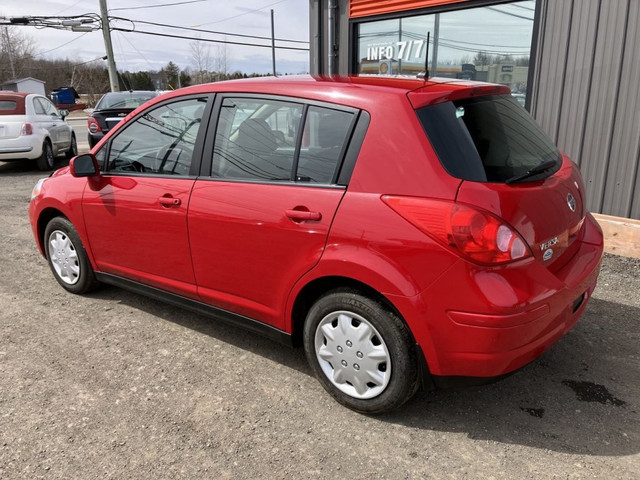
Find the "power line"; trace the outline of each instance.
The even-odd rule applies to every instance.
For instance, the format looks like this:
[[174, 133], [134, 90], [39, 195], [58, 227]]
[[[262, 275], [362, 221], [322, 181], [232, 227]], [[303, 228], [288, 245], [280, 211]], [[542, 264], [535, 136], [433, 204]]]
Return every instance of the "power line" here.
[[284, 2], [289, 0], [280, 0], [275, 2], [256, 9], [250, 10], [237, 15], [236, 15], [219, 20], [211, 22], [200, 24], [195, 26], [195, 27], [220, 23], [252, 13], [263, 10], [265, 9]]
[[[235, 37], [240, 37], [264, 40], [271, 40], [271, 37], [251, 35], [241, 34], [237, 34], [226, 32], [217, 31], [202, 29], [191, 27], [178, 26], [162, 23], [139, 20], [135, 20], [118, 17], [112, 17], [112, 19], [130, 22], [135, 26], [136, 23], [163, 27], [177, 29], [206, 33]], [[284, 39], [280, 38], [275, 38], [276, 41], [291, 43], [308, 44], [308, 41]]]
[[137, 49], [133, 43], [129, 41], [129, 40], [125, 35], [119, 34], [134, 50], [144, 59], [151, 68], [153, 71], [154, 67], [148, 59]]
[[525, 6], [514, 3], [515, 4], [510, 4], [506, 6], [508, 6], [520, 8], [526, 10], [533, 12], [535, 12], [535, 9], [530, 7]]
[[55, 15], [59, 15], [59, 14], [76, 6], [86, 0], [78, 0], [77, 2], [70, 6], [64, 8], [56, 13]]
[[[174, 35], [170, 34], [137, 30], [129, 30], [115, 27], [111, 30], [125, 32], [171, 38], [182, 39], [224, 44], [244, 46], [267, 48], [272, 48], [271, 45], [229, 41], [225, 40], [207, 39], [191, 36]], [[274, 48], [280, 49], [298, 51], [309, 51], [309, 48], [281, 46], [277, 46]]]
[[164, 4], [159, 4], [146, 6], [130, 7], [123, 7], [119, 8], [109, 9], [109, 11], [134, 10], [154, 8], [159, 8], [164, 7], [181, 5], [186, 4], [199, 3], [204, 2], [210, 0], [186, 0], [186, 1]]
[[509, 12], [504, 11], [494, 7], [485, 7], [489, 10], [495, 11], [502, 14], [514, 17], [531, 21], [535, 19], [524, 16]]
[[35, 54], [34, 56], [41, 56], [45, 54], [63, 47], [77, 40], [92, 32], [86, 32], [79, 36], [78, 36], [71, 40], [63, 44], [51, 49], [44, 52]]

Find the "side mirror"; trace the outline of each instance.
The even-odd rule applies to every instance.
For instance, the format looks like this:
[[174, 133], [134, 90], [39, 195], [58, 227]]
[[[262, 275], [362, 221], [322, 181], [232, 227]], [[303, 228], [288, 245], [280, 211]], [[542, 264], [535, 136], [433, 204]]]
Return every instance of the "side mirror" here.
[[60, 115], [63, 119], [65, 118], [69, 115], [69, 111], [66, 109], [62, 109], [58, 111]]
[[93, 154], [88, 153], [77, 156], [71, 159], [69, 163], [70, 171], [71, 175], [75, 177], [90, 177], [99, 175], [99, 167], [96, 159]]

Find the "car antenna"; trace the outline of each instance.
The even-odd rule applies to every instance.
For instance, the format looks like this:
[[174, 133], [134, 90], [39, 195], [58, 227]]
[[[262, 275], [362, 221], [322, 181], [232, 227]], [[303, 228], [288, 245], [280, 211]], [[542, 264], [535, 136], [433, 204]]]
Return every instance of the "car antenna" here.
[[426, 80], [430, 79], [429, 78], [429, 70], [428, 66], [429, 54], [430, 32], [429, 30], [427, 33], [426, 47], [425, 58], [425, 71], [418, 74], [417, 77], [418, 78]]

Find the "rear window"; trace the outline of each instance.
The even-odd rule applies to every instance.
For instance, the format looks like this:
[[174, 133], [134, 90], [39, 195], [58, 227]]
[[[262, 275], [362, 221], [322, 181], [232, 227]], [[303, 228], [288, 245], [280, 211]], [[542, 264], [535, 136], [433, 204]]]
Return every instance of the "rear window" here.
[[0, 115], [21, 115], [25, 114], [24, 99], [4, 98], [0, 97]]
[[134, 109], [146, 102], [148, 100], [156, 96], [156, 92], [113, 92], [104, 95], [100, 100], [96, 106], [96, 109]]
[[454, 177], [469, 181], [501, 183], [516, 179], [546, 162], [553, 166], [535, 174], [527, 176], [519, 181], [536, 181], [551, 175], [560, 168], [561, 158], [556, 147], [525, 110], [509, 95], [470, 98], [428, 106], [418, 110], [417, 114], [444, 168]]

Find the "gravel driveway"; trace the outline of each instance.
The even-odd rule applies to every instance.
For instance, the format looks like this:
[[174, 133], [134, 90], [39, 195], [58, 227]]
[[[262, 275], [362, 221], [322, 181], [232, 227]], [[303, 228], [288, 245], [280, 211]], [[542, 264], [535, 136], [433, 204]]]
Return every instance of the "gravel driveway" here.
[[43, 175], [28, 163], [0, 163], [0, 479], [117, 479], [212, 478], [376, 479], [467, 478], [500, 479], [578, 478], [639, 479], [640, 463], [640, 261], [611, 256], [605, 257], [600, 283], [583, 318], [571, 332], [540, 359], [513, 376], [487, 387], [420, 393], [401, 410], [381, 417], [368, 417], [351, 412], [335, 403], [312, 377], [301, 350], [288, 349], [260, 337], [218, 324], [214, 321], [110, 286], [83, 297], [69, 295], [56, 283], [34, 244], [26, 214], [31, 187]]

